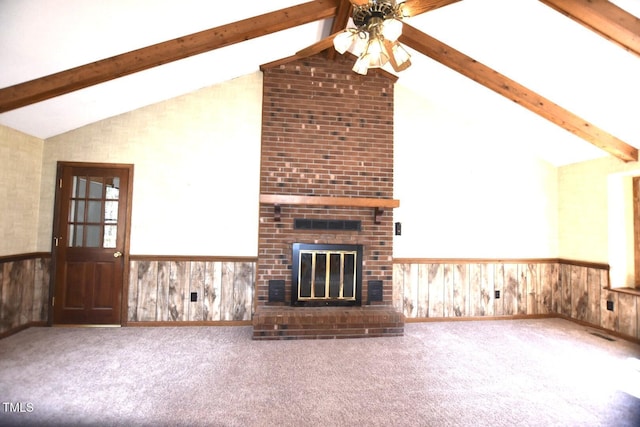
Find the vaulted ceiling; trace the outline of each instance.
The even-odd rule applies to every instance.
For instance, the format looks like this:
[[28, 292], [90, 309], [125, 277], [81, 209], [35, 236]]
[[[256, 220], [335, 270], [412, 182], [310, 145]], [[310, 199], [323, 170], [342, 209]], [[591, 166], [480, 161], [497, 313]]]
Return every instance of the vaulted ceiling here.
[[[102, 119], [257, 71], [260, 65], [294, 56], [310, 55], [325, 50], [334, 55], [328, 36], [346, 27], [350, 13], [349, 0], [248, 0], [225, 7], [222, 3], [200, 0], [112, 0], [108, 2], [89, 2], [82, 0], [0, 0], [0, 124], [45, 139]], [[640, 0], [405, 0], [405, 7], [409, 15], [400, 41], [411, 51], [413, 66], [399, 74], [399, 84], [431, 104], [460, 116], [464, 120], [510, 133], [530, 145], [543, 158], [558, 166], [611, 154], [623, 161], [636, 161], [640, 144], [640, 127], [637, 122], [640, 96]]]

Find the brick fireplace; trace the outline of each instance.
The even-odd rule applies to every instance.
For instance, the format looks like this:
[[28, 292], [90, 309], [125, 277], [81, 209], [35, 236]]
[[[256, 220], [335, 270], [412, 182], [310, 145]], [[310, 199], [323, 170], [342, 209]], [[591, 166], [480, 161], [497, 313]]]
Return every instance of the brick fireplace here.
[[[392, 308], [393, 207], [399, 204], [393, 198], [393, 117], [395, 76], [376, 70], [363, 77], [352, 72], [353, 60], [339, 56], [334, 61], [320, 54], [306, 59], [287, 60], [262, 66], [264, 76], [259, 235], [254, 323], [254, 339], [324, 338], [399, 335], [403, 334], [404, 318]], [[333, 292], [327, 281], [325, 298], [322, 274], [326, 274], [329, 282], [329, 260], [339, 260], [333, 255], [307, 255], [308, 266], [327, 262], [327, 267], [314, 283], [315, 292], [307, 284], [301, 299], [309, 300], [313, 291], [314, 305], [299, 304], [299, 294], [293, 294], [295, 275], [300, 265], [294, 265], [294, 245], [338, 247], [348, 246], [361, 248], [361, 266], [357, 303], [334, 304], [338, 299], [350, 300], [350, 273], [337, 273]], [[301, 291], [296, 281], [295, 292]]]

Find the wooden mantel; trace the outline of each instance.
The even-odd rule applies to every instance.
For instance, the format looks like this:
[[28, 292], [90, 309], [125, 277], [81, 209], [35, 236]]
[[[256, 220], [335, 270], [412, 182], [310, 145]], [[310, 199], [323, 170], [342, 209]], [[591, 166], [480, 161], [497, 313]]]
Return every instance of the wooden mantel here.
[[260, 194], [260, 202], [267, 204], [290, 205], [328, 206], [359, 207], [367, 207], [394, 208], [399, 207], [400, 203], [397, 199], [366, 198], [358, 197], [343, 197], [321, 196], [308, 196], [290, 195], [268, 194]]
[[280, 221], [280, 205], [287, 205], [327, 206], [354, 207], [369, 207], [374, 208], [375, 224], [379, 223], [379, 218], [382, 214], [384, 208], [397, 208], [400, 204], [400, 200], [394, 199], [351, 197], [312, 196], [290, 195], [270, 194], [260, 194], [260, 203], [269, 204], [274, 204], [274, 220]]

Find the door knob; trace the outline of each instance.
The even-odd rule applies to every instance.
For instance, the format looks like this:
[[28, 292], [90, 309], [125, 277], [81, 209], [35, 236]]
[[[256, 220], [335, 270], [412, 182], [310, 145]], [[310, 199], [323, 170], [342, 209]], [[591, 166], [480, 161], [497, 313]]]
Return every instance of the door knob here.
[[122, 253], [119, 251], [118, 251], [113, 254], [114, 258], [117, 258], [122, 256]]

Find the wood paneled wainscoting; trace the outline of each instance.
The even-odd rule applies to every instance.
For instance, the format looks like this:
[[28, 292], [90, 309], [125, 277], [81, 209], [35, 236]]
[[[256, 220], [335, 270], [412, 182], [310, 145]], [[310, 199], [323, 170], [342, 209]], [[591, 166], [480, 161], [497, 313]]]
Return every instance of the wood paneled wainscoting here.
[[19, 331], [30, 326], [47, 324], [49, 316], [49, 295], [51, 264], [51, 253], [30, 253], [17, 255], [0, 257], [0, 338]]
[[523, 259], [501, 260], [473, 259], [398, 259], [394, 260], [394, 308], [403, 312], [407, 321], [443, 318], [484, 318], [534, 316], [558, 316], [570, 319], [640, 341], [640, 296], [609, 289], [609, 265], [560, 259]]
[[131, 255], [130, 260], [128, 300], [128, 325], [142, 325], [147, 323], [160, 324], [167, 322], [186, 324], [193, 324], [215, 322], [250, 324], [253, 313], [256, 258], [244, 257], [210, 257]]

